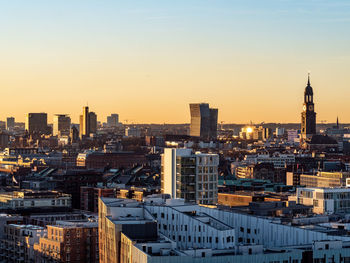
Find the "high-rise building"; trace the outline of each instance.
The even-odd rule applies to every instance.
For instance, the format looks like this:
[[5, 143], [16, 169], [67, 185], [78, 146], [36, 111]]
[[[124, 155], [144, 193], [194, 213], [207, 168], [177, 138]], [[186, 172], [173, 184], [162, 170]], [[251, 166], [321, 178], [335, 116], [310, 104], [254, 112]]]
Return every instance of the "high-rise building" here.
[[59, 135], [64, 135], [68, 136], [70, 132], [71, 119], [68, 115], [62, 114], [57, 114], [54, 116], [53, 125], [53, 134], [54, 136]]
[[118, 125], [119, 121], [119, 115], [117, 114], [111, 114], [111, 115], [107, 117], [107, 126], [110, 127], [116, 127]]
[[30, 134], [36, 133], [45, 134], [48, 132], [47, 117], [47, 113], [29, 113], [26, 115], [26, 119], [25, 128], [29, 133]]
[[190, 135], [195, 137], [199, 137], [205, 140], [212, 140], [217, 138], [217, 129], [218, 109], [209, 108], [209, 104], [205, 103], [195, 104], [190, 104], [191, 121], [190, 130]]
[[219, 156], [216, 154], [192, 153], [192, 149], [180, 149], [166, 148], [163, 155], [162, 153], [161, 187], [162, 193], [169, 194], [174, 198], [181, 198], [188, 202], [194, 202], [204, 204], [213, 204], [217, 202], [217, 196], [218, 190], [217, 186], [218, 178], [218, 172]]
[[93, 112], [89, 112], [89, 108], [90, 107], [86, 106], [84, 107], [83, 108], [83, 115], [80, 115], [80, 136], [81, 138], [85, 136], [87, 137], [90, 136], [91, 133], [96, 133], [97, 129], [97, 115]]
[[15, 118], [13, 117], [8, 117], [6, 123], [6, 129], [8, 130], [12, 130], [15, 126]]
[[314, 110], [313, 94], [313, 90], [310, 84], [310, 76], [308, 76], [308, 82], [304, 92], [304, 98], [303, 111], [301, 114], [301, 138], [302, 140], [309, 139], [314, 135], [316, 134], [316, 114]]
[[90, 133], [91, 133], [95, 134], [97, 130], [97, 115], [93, 112], [89, 112], [89, 129]]

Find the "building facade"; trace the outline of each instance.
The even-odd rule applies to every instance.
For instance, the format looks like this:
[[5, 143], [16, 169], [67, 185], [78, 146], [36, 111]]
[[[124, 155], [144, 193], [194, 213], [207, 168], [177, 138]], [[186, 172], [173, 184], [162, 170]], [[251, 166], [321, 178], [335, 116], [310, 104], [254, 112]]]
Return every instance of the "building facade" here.
[[161, 178], [161, 185], [162, 193], [169, 194], [174, 198], [182, 198], [189, 202], [194, 202], [204, 204], [215, 204], [217, 201], [217, 196], [218, 190], [217, 186], [218, 178], [218, 172], [219, 156], [216, 154], [192, 153], [192, 149], [180, 149], [166, 148], [163, 155], [162, 153]]
[[350, 188], [297, 188], [296, 198], [299, 204], [309, 205], [313, 205], [313, 212], [319, 214], [347, 213], [350, 213]]
[[55, 225], [47, 225], [47, 236], [41, 237], [34, 247], [35, 251], [35, 262], [39, 262], [43, 263], [50, 262], [70, 262], [83, 263], [87, 262], [92, 263], [99, 263], [98, 238], [98, 226], [97, 222], [75, 221], [57, 221]]
[[48, 130], [47, 119], [47, 113], [28, 113], [26, 116], [25, 128], [28, 132], [30, 134], [36, 133], [43, 134], [47, 134]]
[[119, 122], [119, 115], [117, 114], [112, 114], [109, 116], [107, 116], [107, 126], [110, 127], [114, 127], [118, 126]]
[[69, 136], [70, 133], [71, 119], [68, 115], [62, 114], [57, 114], [54, 116], [53, 123], [53, 135], [55, 136], [59, 135], [60, 136]]
[[205, 140], [216, 140], [217, 136], [217, 127], [218, 113], [218, 109], [209, 108], [209, 104], [205, 103], [195, 104], [190, 104], [191, 121], [190, 128], [190, 136], [199, 137]]

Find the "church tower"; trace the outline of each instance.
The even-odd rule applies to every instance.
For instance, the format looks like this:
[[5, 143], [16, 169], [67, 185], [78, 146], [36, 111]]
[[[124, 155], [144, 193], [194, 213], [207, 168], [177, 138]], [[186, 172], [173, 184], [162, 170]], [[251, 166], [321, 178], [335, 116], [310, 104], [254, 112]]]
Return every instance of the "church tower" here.
[[309, 139], [314, 135], [316, 134], [316, 114], [314, 110], [313, 95], [313, 90], [310, 84], [310, 74], [308, 77], [308, 82], [304, 92], [304, 98], [303, 111], [301, 114], [301, 138], [302, 140]]

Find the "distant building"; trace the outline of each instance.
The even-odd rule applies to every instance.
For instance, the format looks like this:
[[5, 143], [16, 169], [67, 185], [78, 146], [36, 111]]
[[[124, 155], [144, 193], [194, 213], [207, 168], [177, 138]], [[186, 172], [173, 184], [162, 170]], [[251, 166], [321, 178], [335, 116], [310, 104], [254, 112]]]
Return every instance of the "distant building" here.
[[277, 137], [280, 137], [284, 135], [285, 133], [285, 129], [283, 128], [277, 127], [275, 132]]
[[219, 156], [216, 154], [192, 153], [192, 149], [178, 149], [166, 148], [163, 155], [162, 153], [161, 184], [162, 193], [169, 194], [174, 198], [182, 198], [189, 202], [194, 202], [204, 204], [215, 204], [217, 201], [217, 196], [218, 190], [217, 186], [218, 180], [218, 174]]
[[133, 152], [86, 152], [84, 153], [79, 153], [77, 160], [77, 166], [84, 167], [88, 169], [95, 169], [108, 167], [111, 168], [130, 168], [137, 164], [145, 164], [147, 160], [146, 159], [144, 154], [135, 153]]
[[59, 135], [60, 136], [64, 135], [65, 136], [69, 136], [71, 123], [71, 119], [68, 115], [62, 114], [57, 114], [54, 116], [53, 123], [53, 135], [55, 136]]
[[47, 123], [47, 113], [29, 113], [26, 115], [26, 119], [25, 128], [28, 132], [30, 134], [36, 133], [41, 134], [47, 134], [49, 129]]
[[4, 192], [0, 193], [0, 208], [7, 209], [19, 210], [24, 209], [51, 208], [71, 208], [71, 197], [69, 194], [65, 194], [54, 191], [39, 191], [21, 190], [23, 191]]
[[81, 194], [80, 203], [80, 209], [82, 210], [89, 211], [97, 213], [98, 211], [98, 199], [101, 197], [116, 197], [115, 189], [111, 188], [92, 187], [88, 186], [82, 186], [80, 190], [80, 196]]
[[118, 126], [119, 122], [119, 115], [117, 114], [111, 114], [111, 115], [107, 117], [107, 126], [110, 127], [114, 127]]
[[216, 140], [217, 136], [218, 109], [209, 108], [209, 104], [205, 103], [195, 104], [190, 104], [191, 121], [190, 130], [190, 136], [196, 137], [200, 137], [201, 139], [208, 140]]
[[97, 132], [97, 115], [93, 112], [89, 112], [89, 108], [90, 107], [86, 106], [84, 107], [83, 108], [83, 113], [84, 114], [80, 115], [80, 128], [79, 130], [80, 134], [80, 138], [87, 137], [91, 136], [89, 135]]
[[289, 185], [293, 185], [297, 186], [298, 185], [308, 187], [345, 187], [346, 185], [346, 179], [350, 177], [350, 172], [324, 172], [319, 171], [316, 175], [314, 174], [308, 174], [293, 172], [287, 172], [287, 184]]
[[254, 163], [256, 164], [243, 165], [237, 166], [235, 170], [235, 174], [237, 178], [239, 178], [244, 179], [242, 178], [257, 179], [269, 180], [272, 182], [278, 181], [275, 177], [275, 168], [273, 164], [271, 163]]
[[293, 154], [281, 154], [277, 152], [271, 155], [267, 154], [266, 154], [246, 155], [244, 159], [246, 162], [251, 163], [257, 164], [258, 163], [271, 163], [273, 164], [275, 168], [285, 168], [287, 165], [292, 164], [295, 162], [295, 155]]
[[97, 115], [93, 112], [89, 112], [89, 128], [90, 134], [95, 134], [97, 131]]
[[241, 133], [240, 131], [239, 135], [241, 139], [252, 140], [265, 140], [269, 138], [270, 136], [270, 132], [268, 128], [265, 128], [262, 126], [257, 127], [253, 126], [249, 126], [241, 128]]
[[15, 126], [15, 118], [13, 117], [8, 117], [6, 123], [6, 129], [8, 130], [12, 130]]
[[1, 149], [8, 147], [10, 136], [7, 132], [4, 132], [0, 131], [0, 148], [3, 148]]
[[79, 133], [78, 129], [74, 126], [70, 129], [70, 137], [71, 143], [76, 143], [79, 139]]
[[297, 142], [299, 137], [298, 130], [289, 129], [288, 131], [287, 129], [288, 141], [288, 142], [292, 143]]
[[141, 130], [139, 128], [135, 127], [127, 127], [125, 130], [125, 136], [130, 137], [141, 137]]
[[350, 213], [350, 188], [297, 188], [297, 193], [296, 195], [298, 204], [309, 205], [313, 205], [313, 212], [319, 214], [349, 213]]
[[268, 202], [283, 201], [286, 199], [282, 199], [282, 196], [272, 196], [263, 192], [239, 191], [238, 191], [234, 193], [219, 193], [218, 196], [218, 204], [226, 206], [234, 207], [237, 206], [247, 206], [252, 202]]

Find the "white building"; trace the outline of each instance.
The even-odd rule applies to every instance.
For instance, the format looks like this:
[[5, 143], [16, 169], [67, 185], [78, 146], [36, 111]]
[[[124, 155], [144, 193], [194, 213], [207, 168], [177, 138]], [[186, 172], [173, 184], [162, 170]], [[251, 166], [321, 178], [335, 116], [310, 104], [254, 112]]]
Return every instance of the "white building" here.
[[[182, 200], [166, 199], [162, 197], [145, 198], [143, 205], [132, 200], [124, 200], [112, 198], [99, 198], [99, 222], [101, 262], [156, 263], [164, 262], [179, 263], [188, 263], [192, 262], [203, 263], [230, 263], [246, 262], [250, 263], [271, 262], [282, 263], [287, 262], [296, 263], [307, 262], [311, 255], [311, 262], [350, 262], [350, 236], [334, 235], [334, 231], [327, 232], [324, 227], [301, 227], [284, 224], [278, 219], [254, 216], [229, 210], [224, 210], [186, 203]], [[322, 261], [324, 257], [334, 261]], [[307, 256], [304, 251], [310, 251]]]
[[339, 212], [342, 213], [350, 213], [350, 188], [297, 188], [297, 194], [296, 192], [297, 202], [300, 204], [309, 205], [313, 205], [313, 213], [324, 214], [331, 214]]
[[192, 149], [182, 149], [166, 148], [162, 156], [161, 185], [162, 193], [170, 194], [174, 198], [182, 198], [189, 202], [195, 202], [203, 204], [212, 204], [217, 202], [217, 194], [218, 190], [217, 186], [218, 178], [218, 174], [219, 156], [216, 154], [206, 154], [198, 152], [194, 153], [193, 154]]

